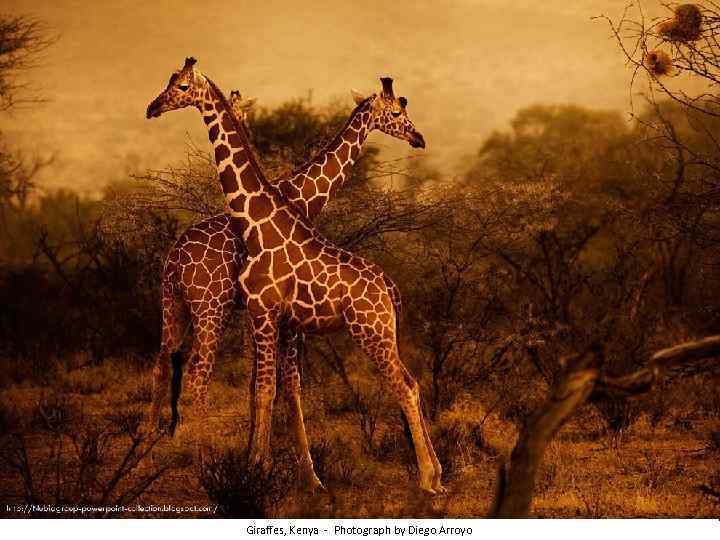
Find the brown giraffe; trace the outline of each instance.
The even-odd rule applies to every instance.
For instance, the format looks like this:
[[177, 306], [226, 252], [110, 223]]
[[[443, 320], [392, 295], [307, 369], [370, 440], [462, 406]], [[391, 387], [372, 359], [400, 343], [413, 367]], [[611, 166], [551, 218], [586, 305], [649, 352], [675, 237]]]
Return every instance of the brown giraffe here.
[[[230, 228], [230, 215], [222, 214], [193, 225], [182, 234], [167, 257], [163, 278], [163, 341], [156, 360], [154, 397], [149, 421], [151, 426], [156, 425], [160, 407], [167, 391], [170, 357], [178, 351], [188, 325], [188, 318], [192, 318], [193, 342], [186, 383], [192, 390], [201, 416], [207, 414], [208, 383], [212, 372], [216, 352], [228, 315], [238, 299], [237, 277], [245, 264], [245, 247]], [[352, 91], [357, 106], [344, 126], [330, 143], [312, 159], [275, 183], [311, 221], [316, 218], [330, 199], [346, 181], [369, 133], [376, 129], [408, 142], [414, 147], [424, 147], [424, 140], [407, 116], [405, 97], [395, 98], [392, 92], [392, 79], [383, 78], [383, 93], [366, 98]], [[316, 481], [309, 456], [300, 406], [300, 379], [297, 367], [297, 336], [291, 334], [285, 348], [289, 359], [280, 358], [281, 374], [286, 397], [294, 410], [295, 427], [304, 463], [310, 463], [307, 473], [311, 484]], [[232, 91], [230, 102], [238, 118], [243, 119], [252, 104], [242, 99], [238, 91]], [[387, 278], [387, 282], [398, 314], [401, 306], [399, 289]], [[322, 166], [333, 157], [338, 161], [338, 171]]]
[[[254, 429], [251, 436], [251, 458], [257, 462], [265, 462], [269, 452], [272, 407], [275, 395], [278, 346], [284, 328], [307, 333], [325, 333], [347, 328], [354, 340], [376, 364], [394, 390], [410, 426], [418, 464], [420, 487], [433, 493], [443, 490], [440, 479], [441, 467], [434, 452], [420, 404], [420, 387], [399, 358], [396, 331], [396, 314], [382, 269], [347, 251], [334, 246], [317, 232], [309, 221], [284, 194], [264, 178], [252, 152], [246, 129], [235, 117], [229, 104], [216, 85], [194, 68], [195, 60], [189, 58], [182, 69], [173, 74], [166, 89], [147, 107], [148, 118], [176, 109], [194, 105], [201, 113], [214, 148], [219, 178], [231, 212], [231, 229], [243, 239], [247, 250], [247, 264], [239, 279], [241, 290], [246, 302], [255, 348], [255, 376]], [[339, 167], [337, 158], [332, 157], [323, 165], [330, 173]]]
[[[167, 393], [170, 371], [170, 359], [173, 354], [180, 361], [180, 349], [192, 317], [193, 338], [191, 358], [202, 357], [212, 367], [217, 343], [227, 318], [227, 307], [234, 303], [237, 295], [236, 282], [245, 257], [243, 244], [229, 229], [229, 219], [220, 220], [227, 215], [220, 215], [194, 224], [184, 231], [167, 256], [163, 271], [161, 300], [163, 324], [160, 350], [156, 357], [153, 386], [153, 399], [150, 407], [149, 424], [152, 428], [157, 425], [160, 408]], [[245, 119], [255, 100], [244, 100], [238, 90], [232, 90], [230, 102], [236, 115], [241, 121]], [[202, 409], [206, 408], [207, 392], [198, 392], [196, 399]], [[201, 379], [199, 369], [195, 368], [193, 379]]]

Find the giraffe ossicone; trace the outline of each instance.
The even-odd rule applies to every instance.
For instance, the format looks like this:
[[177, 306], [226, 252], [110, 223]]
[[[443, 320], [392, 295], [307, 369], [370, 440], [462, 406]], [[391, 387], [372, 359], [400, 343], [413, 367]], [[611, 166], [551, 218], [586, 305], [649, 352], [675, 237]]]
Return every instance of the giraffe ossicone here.
[[[396, 312], [387, 278], [378, 266], [331, 244], [316, 231], [305, 213], [298, 209], [290, 195], [272, 185], [264, 178], [254, 157], [244, 125], [236, 119], [226, 99], [214, 84], [194, 68], [194, 62], [186, 62], [185, 66], [171, 77], [167, 87], [147, 108], [148, 118], [183, 107], [194, 106], [202, 113], [214, 151], [219, 177], [230, 211], [230, 228], [243, 239], [247, 252], [247, 263], [239, 278], [240, 288], [246, 301], [255, 347], [255, 378], [254, 429], [251, 435], [251, 456], [258, 461], [265, 460], [269, 452], [270, 422], [275, 394], [276, 358], [284, 330], [325, 333], [345, 327], [366, 355], [373, 359], [394, 390], [410, 426], [417, 459], [421, 488], [431, 492], [442, 491], [441, 468], [434, 451], [420, 406], [420, 388], [400, 359], [397, 344]], [[402, 117], [405, 108], [392, 94], [392, 80], [383, 79], [383, 93], [365, 102], [389, 121]], [[322, 169], [334, 174], [338, 165], [336, 156], [322, 163]], [[407, 137], [412, 146], [425, 146], [418, 133]], [[377, 98], [393, 105], [390, 111], [382, 110]], [[310, 212], [311, 204], [304, 207]]]

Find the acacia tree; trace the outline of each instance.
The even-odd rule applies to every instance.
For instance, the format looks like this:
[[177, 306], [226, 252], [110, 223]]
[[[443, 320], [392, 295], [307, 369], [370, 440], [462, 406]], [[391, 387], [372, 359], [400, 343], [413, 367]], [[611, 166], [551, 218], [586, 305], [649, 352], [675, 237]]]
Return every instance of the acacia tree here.
[[640, 4], [627, 6], [621, 17], [616, 20], [604, 15], [598, 17], [607, 22], [632, 70], [631, 91], [636, 90], [636, 85], [646, 85], [647, 98], [654, 101], [661, 97], [672, 99], [687, 108], [709, 116], [720, 117], [717, 87], [720, 82], [720, 46], [717, 41], [720, 34], [720, 7], [713, 0], [706, 0], [697, 3], [687, 4], [655, 4], [664, 11], [660, 16], [648, 17]]
[[487, 254], [479, 251], [472, 235], [479, 233], [471, 227], [471, 200], [465, 193], [450, 194], [448, 190], [437, 190], [434, 211], [437, 217], [432, 222], [432, 228], [420, 229], [410, 236], [401, 248], [406, 274], [411, 277], [405, 281], [406, 306], [404, 315], [412, 329], [416, 344], [420, 347], [424, 367], [429, 375], [431, 387], [429, 406], [430, 417], [435, 418], [442, 408], [447, 407], [460, 388], [469, 389], [487, 366], [483, 360], [485, 348], [491, 346], [493, 329], [491, 323], [500, 310], [494, 268], [487, 264]]

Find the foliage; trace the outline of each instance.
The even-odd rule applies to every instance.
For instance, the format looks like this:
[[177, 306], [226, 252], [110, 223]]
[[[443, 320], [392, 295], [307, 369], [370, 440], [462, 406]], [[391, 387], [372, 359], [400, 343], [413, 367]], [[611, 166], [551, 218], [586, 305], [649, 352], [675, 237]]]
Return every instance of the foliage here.
[[247, 458], [246, 453], [235, 450], [228, 450], [223, 453], [210, 455], [201, 465], [200, 478], [202, 486], [211, 501], [218, 506], [218, 516], [234, 518], [269, 518], [277, 507], [288, 495], [288, 489], [294, 478], [294, 461], [287, 452], [277, 454], [271, 466], [267, 469], [252, 463]]

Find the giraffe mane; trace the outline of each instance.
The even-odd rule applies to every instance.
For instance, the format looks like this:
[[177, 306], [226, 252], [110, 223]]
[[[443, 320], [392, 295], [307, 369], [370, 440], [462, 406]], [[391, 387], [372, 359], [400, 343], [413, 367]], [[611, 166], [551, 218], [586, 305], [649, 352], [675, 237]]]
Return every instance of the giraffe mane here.
[[355, 115], [370, 103], [370, 101], [377, 96], [373, 95], [366, 98], [354, 108], [346, 121], [331, 140], [327, 143], [317, 152], [310, 158], [293, 169], [290, 173], [286, 173], [283, 178], [291, 177], [297, 174], [306, 168], [324, 154], [328, 151], [328, 149], [335, 145], [344, 132], [354, 119]]
[[229, 117], [236, 131], [240, 137], [243, 145], [248, 149], [247, 153], [248, 161], [261, 182], [267, 186], [273, 185], [267, 180], [258, 163], [255, 157], [253, 147], [252, 147], [247, 129], [243, 122], [238, 119], [224, 94], [216, 84], [209, 78], [206, 75], [205, 78], [211, 88], [215, 93], [225, 108], [225, 112]]
[[258, 179], [263, 186], [270, 191], [274, 192], [286, 206], [290, 208], [305, 225], [311, 226], [309, 221], [300, 210], [297, 205], [288, 199], [277, 187], [267, 180], [256, 159], [254, 153], [254, 149], [251, 144], [249, 135], [244, 122], [238, 119], [224, 94], [216, 84], [209, 78], [203, 75], [211, 88], [215, 93], [225, 108], [225, 112], [229, 117], [233, 126], [240, 137], [242, 143], [245, 147], [249, 164], [257, 175]]

